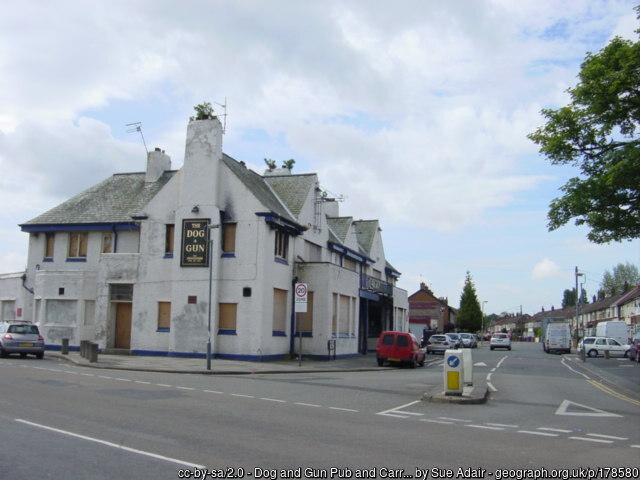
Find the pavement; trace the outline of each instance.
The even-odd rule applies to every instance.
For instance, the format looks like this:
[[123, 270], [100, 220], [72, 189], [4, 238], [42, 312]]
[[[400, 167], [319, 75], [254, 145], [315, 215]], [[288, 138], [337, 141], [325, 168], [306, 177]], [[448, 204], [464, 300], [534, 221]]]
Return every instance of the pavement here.
[[[83, 367], [98, 369], [139, 371], [167, 373], [218, 375], [283, 374], [383, 371], [393, 367], [378, 367], [375, 354], [342, 357], [332, 360], [297, 359], [265, 362], [254, 362], [235, 360], [211, 359], [211, 369], [208, 371], [206, 358], [192, 358], [176, 357], [108, 354], [100, 353], [96, 362], [91, 362], [77, 351], [70, 351], [67, 355], [57, 351], [46, 351], [45, 356], [59, 359]], [[465, 386], [461, 395], [445, 395], [442, 385], [429, 387], [422, 397], [423, 401], [442, 403], [467, 403], [472, 404], [485, 403], [488, 399], [489, 393], [485, 380], [472, 386]], [[443, 361], [441, 356], [426, 357], [426, 365]], [[481, 381], [483, 376], [479, 375], [474, 381]]]

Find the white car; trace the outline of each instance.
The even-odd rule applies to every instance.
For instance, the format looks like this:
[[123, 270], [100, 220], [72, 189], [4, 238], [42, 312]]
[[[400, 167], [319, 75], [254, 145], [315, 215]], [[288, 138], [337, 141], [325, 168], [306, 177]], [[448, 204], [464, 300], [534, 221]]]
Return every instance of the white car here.
[[610, 356], [619, 356], [626, 357], [629, 355], [630, 345], [624, 345], [614, 338], [606, 337], [585, 337], [578, 347], [579, 352], [580, 351], [584, 350], [589, 357], [595, 357], [599, 355], [603, 355], [608, 351]]
[[496, 348], [505, 348], [511, 351], [511, 339], [509, 334], [503, 333], [498, 333], [492, 335], [490, 342], [490, 350], [494, 350]]
[[459, 335], [462, 341], [462, 346], [466, 348], [477, 348], [477, 338], [474, 334], [466, 333], [460, 333]]

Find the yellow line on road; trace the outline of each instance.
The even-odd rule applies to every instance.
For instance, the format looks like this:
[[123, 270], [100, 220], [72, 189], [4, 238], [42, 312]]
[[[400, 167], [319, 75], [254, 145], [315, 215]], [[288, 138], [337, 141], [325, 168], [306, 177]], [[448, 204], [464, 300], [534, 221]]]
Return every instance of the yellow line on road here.
[[588, 383], [605, 392], [617, 398], [630, 403], [636, 405], [640, 406], [640, 401], [634, 399], [627, 396], [623, 395], [600, 383], [594, 380], [588, 380]]

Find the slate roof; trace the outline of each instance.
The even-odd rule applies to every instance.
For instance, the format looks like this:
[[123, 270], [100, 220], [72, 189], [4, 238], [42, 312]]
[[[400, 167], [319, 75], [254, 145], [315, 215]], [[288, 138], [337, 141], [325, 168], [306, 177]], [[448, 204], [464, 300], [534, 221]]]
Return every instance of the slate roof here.
[[150, 183], [145, 182], [145, 172], [137, 173], [115, 174], [101, 182], [42, 214], [20, 225], [23, 229], [43, 225], [61, 225], [129, 223], [133, 221], [133, 216], [141, 215], [146, 205], [166, 184], [176, 172], [167, 170], [156, 182]]
[[329, 227], [339, 240], [339, 243], [344, 243], [350, 226], [351, 226], [353, 220], [352, 217], [327, 217], [326, 219]]
[[309, 195], [309, 191], [316, 186], [317, 179], [315, 174], [303, 174], [299, 175], [270, 175], [263, 178], [271, 187], [282, 201], [288, 208], [292, 214], [298, 217], [301, 211], [303, 206]]
[[266, 182], [264, 177], [247, 168], [242, 164], [226, 154], [223, 154], [223, 161], [244, 185], [255, 195], [259, 202], [263, 204], [265, 208], [292, 222], [297, 223], [297, 218], [295, 218], [287, 207], [280, 199], [270, 185]]
[[368, 254], [370, 254], [374, 239], [378, 230], [378, 226], [379, 224], [377, 220], [359, 220], [354, 222], [356, 234], [358, 242], [366, 252]]

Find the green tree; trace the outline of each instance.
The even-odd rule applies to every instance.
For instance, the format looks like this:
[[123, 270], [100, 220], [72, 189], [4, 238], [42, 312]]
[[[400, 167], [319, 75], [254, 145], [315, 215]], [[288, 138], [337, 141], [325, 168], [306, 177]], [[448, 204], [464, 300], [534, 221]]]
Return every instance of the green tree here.
[[212, 119], [215, 117], [213, 108], [210, 102], [206, 102], [197, 105], [193, 108], [196, 112], [196, 115], [189, 118], [191, 121], [196, 120], [201, 120]]
[[563, 294], [562, 307], [563, 308], [572, 307], [576, 305], [576, 292], [575, 288], [571, 289], [565, 289]]
[[[565, 195], [551, 201], [548, 217], [548, 229], [553, 231], [574, 219], [576, 225], [584, 224], [590, 228], [587, 238], [596, 244], [640, 238], [640, 146], [637, 130], [640, 120], [640, 43], [616, 37], [596, 54], [588, 53], [581, 67], [577, 87], [568, 89], [571, 99], [569, 105], [556, 110], [543, 108], [542, 113], [548, 122], [527, 137], [540, 146], [540, 152], [554, 165], [570, 164], [580, 168], [581, 176], [572, 178], [561, 188]], [[640, 19], [640, 7], [636, 7], [636, 11]]]
[[640, 285], [640, 274], [637, 266], [628, 262], [624, 264], [620, 263], [613, 268], [613, 273], [606, 269], [600, 284], [601, 288], [606, 294], [611, 295], [624, 292], [626, 288]]
[[473, 283], [470, 272], [467, 271], [465, 282], [461, 296], [460, 305], [457, 316], [457, 328], [462, 331], [475, 332], [480, 330], [482, 325], [482, 311], [477, 296], [474, 283]]

